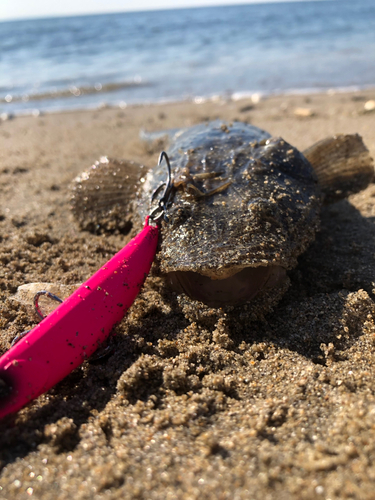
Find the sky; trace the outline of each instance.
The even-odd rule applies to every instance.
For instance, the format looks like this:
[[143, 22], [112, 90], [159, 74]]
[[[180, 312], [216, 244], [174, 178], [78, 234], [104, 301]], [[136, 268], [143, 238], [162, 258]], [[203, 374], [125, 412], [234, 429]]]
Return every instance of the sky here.
[[206, 6], [256, 3], [260, 3], [264, 1], [284, 1], [282, 0], [104, 0], [79, 0], [16, 0], [0, 0], [0, 20], [32, 18], [36, 18], [50, 16], [57, 16], [74, 15], [129, 11], [134, 10], [147, 10], [169, 8], [196, 7]]

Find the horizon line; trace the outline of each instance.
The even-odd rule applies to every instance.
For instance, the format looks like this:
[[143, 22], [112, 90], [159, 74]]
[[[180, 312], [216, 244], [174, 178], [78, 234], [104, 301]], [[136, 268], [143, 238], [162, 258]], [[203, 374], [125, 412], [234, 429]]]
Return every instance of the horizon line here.
[[41, 15], [21, 17], [8, 17], [0, 18], [0, 22], [9, 22], [22, 21], [37, 20], [50, 19], [63, 18], [93, 16], [143, 12], [149, 12], [169, 10], [184, 10], [205, 8], [226, 7], [233, 7], [237, 6], [276, 3], [294, 3], [317, 2], [338, 1], [336, 0], [251, 0], [237, 3], [218, 2], [217, 4], [205, 4], [198, 6], [177, 6], [153, 8], [144, 8], [117, 10], [111, 10], [99, 12], [91, 12], [52, 14]]

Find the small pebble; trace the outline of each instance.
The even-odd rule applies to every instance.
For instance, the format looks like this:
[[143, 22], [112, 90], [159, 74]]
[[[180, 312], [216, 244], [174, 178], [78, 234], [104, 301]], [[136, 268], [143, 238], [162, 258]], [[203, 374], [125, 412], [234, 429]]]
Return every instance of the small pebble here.
[[366, 112], [370, 112], [375, 110], [375, 100], [368, 100], [364, 105], [364, 109]]
[[0, 121], [6, 121], [14, 118], [14, 115], [10, 113], [9, 113], [4, 112], [0, 114]]
[[294, 109], [294, 115], [297, 117], [306, 118], [314, 116], [314, 113], [311, 108], [305, 108], [299, 107]]

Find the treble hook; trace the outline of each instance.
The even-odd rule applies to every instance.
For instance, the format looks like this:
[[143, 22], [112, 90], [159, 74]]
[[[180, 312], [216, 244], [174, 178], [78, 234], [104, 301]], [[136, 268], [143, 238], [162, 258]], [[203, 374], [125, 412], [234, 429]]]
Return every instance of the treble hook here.
[[170, 199], [173, 189], [173, 184], [172, 179], [170, 162], [167, 153], [163, 150], [159, 156], [158, 165], [159, 167], [162, 162], [164, 158], [167, 164], [168, 172], [168, 177], [167, 182], [160, 185], [154, 192], [150, 200], [153, 201], [159, 193], [162, 187], [165, 186], [163, 194], [159, 201], [157, 206], [152, 211], [149, 216], [154, 222], [158, 222], [162, 216], [167, 223], [168, 219], [166, 212], [169, 207], [171, 203]]

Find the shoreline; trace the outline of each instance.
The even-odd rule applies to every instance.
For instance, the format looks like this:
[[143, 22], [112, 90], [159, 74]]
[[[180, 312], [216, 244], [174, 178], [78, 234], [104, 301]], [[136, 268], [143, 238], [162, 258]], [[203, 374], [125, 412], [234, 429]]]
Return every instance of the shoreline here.
[[[63, 97], [69, 96], [69, 101], [78, 100], [86, 96], [91, 96], [96, 94], [99, 102], [80, 107], [73, 107], [65, 106], [55, 109], [46, 108], [42, 105], [39, 109], [37, 105], [23, 110], [11, 111], [7, 111], [7, 106], [14, 102], [32, 102], [39, 103], [49, 95], [48, 93], [37, 94], [33, 96], [29, 95], [25, 101], [22, 96], [15, 96], [15, 98], [9, 95], [10, 100], [7, 100], [7, 96], [0, 100], [0, 105], [4, 105], [4, 110], [1, 111], [0, 115], [7, 115], [13, 118], [19, 116], [32, 116], [38, 114], [49, 114], [71, 112], [77, 112], [92, 111], [104, 108], [118, 109], [124, 109], [129, 107], [158, 106], [173, 104], [191, 103], [200, 104], [208, 102], [221, 102], [249, 100], [256, 104], [261, 100], [265, 100], [271, 98], [295, 96], [356, 94], [371, 92], [375, 95], [375, 85], [352, 85], [344, 87], [320, 88], [313, 88], [287, 89], [282, 91], [276, 90], [268, 92], [260, 91], [236, 91], [228, 93], [224, 92], [220, 94], [188, 96], [178, 98], [162, 99], [155, 101], [151, 101], [127, 102], [124, 98], [123, 100], [117, 99], [113, 101], [104, 99], [108, 94], [101, 94], [101, 90], [96, 90], [96, 86], [90, 87], [73, 87], [69, 90], [63, 90], [51, 93], [52, 102]], [[153, 84], [146, 82], [124, 82], [116, 84], [100, 84], [104, 89], [113, 85], [117, 88], [132, 86], [148, 86]], [[103, 100], [99, 98], [103, 96]]]
[[[85, 363], [62, 382], [9, 419], [0, 422], [0, 498], [28, 497], [49, 500], [52, 490], [58, 499], [201, 499], [219, 498], [300, 500], [354, 498], [373, 499], [375, 400], [375, 254], [375, 184], [371, 184], [365, 191], [322, 209], [321, 228], [309, 250], [300, 258], [298, 267], [290, 273], [291, 288], [265, 322], [218, 321], [214, 326], [186, 319], [176, 297], [156, 278], [149, 278], [126, 318], [115, 328], [113, 355], [98, 364]], [[83, 282], [127, 242], [122, 234], [96, 235], [80, 230], [69, 209], [72, 180], [101, 156], [132, 159], [148, 166], [156, 164], [161, 145], [146, 146], [139, 138], [140, 129], [152, 131], [188, 126], [214, 119], [246, 121], [283, 138], [301, 150], [331, 134], [358, 132], [375, 158], [374, 111], [364, 111], [365, 103], [375, 99], [375, 88], [349, 93], [272, 96], [254, 103], [252, 99], [176, 103], [39, 114], [0, 121], [0, 353], [6, 352], [16, 334], [34, 327], [35, 321], [25, 306], [10, 299], [21, 284], [39, 282], [68, 285]]]

